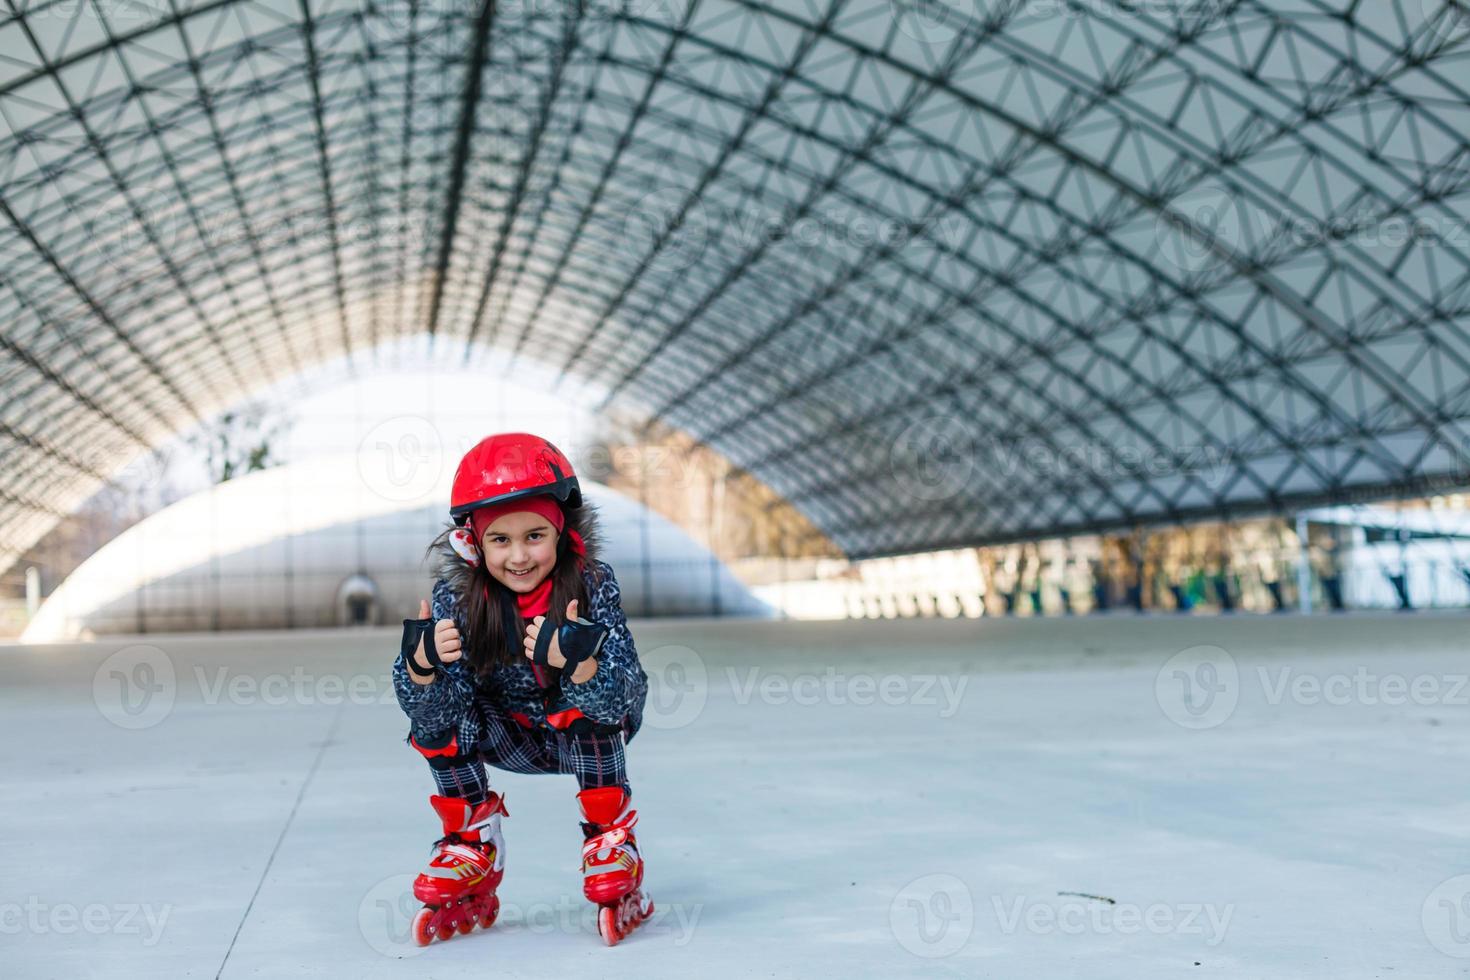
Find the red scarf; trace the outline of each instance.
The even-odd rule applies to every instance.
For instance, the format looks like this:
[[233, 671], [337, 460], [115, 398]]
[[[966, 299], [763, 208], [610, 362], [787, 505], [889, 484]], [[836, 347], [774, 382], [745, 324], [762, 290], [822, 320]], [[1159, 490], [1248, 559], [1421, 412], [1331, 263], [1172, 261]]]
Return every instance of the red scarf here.
[[552, 577], [549, 573], [544, 580], [534, 589], [527, 593], [516, 593], [515, 597], [520, 614], [523, 619], [532, 619], [537, 616], [544, 616], [549, 612], [551, 594], [553, 585]]

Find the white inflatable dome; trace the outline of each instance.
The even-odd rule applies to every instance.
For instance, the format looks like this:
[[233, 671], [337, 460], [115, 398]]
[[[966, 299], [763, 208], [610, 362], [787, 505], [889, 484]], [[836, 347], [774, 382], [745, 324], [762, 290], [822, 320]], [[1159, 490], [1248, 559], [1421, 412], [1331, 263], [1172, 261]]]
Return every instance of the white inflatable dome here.
[[[418, 602], [432, 587], [423, 551], [447, 520], [449, 468], [410, 494], [360, 473], [357, 456], [307, 460], [234, 479], [171, 505], [123, 533], [87, 560], [47, 599], [21, 638], [26, 642], [44, 642], [120, 633], [384, 625], [417, 614]], [[629, 616], [708, 615], [770, 616], [772, 609], [755, 597], [718, 559], [671, 522], [602, 485], [583, 482], [584, 496], [599, 508], [604, 540], [603, 556], [616, 570]]]

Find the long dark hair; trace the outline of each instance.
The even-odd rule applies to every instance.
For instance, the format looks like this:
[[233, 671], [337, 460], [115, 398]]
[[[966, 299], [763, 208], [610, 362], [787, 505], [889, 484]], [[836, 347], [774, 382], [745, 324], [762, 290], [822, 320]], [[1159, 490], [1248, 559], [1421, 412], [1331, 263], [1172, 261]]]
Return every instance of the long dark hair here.
[[[475, 676], [483, 680], [494, 667], [511, 665], [524, 658], [525, 623], [520, 616], [514, 592], [490, 575], [483, 564], [473, 568], [454, 553], [447, 538], [454, 529], [452, 525], [440, 532], [429, 546], [425, 557], [437, 556], [440, 573], [459, 595], [462, 651]], [[547, 616], [548, 622], [559, 626], [566, 621], [566, 607], [574, 599], [578, 600], [580, 614], [587, 616], [589, 601], [582, 573], [583, 559], [573, 551], [570, 532], [578, 529], [588, 549], [587, 561], [590, 565], [596, 540], [595, 513], [585, 504], [569, 514], [557, 541], [555, 566], [549, 574], [553, 584]]]

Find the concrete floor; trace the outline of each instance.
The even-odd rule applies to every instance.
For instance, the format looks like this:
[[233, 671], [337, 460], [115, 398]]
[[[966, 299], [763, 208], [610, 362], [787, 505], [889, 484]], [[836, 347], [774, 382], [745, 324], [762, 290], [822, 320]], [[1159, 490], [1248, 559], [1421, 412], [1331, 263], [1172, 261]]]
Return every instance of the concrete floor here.
[[492, 776], [509, 801], [503, 919], [492, 929], [421, 950], [408, 940], [409, 886], [436, 834], [425, 765], [401, 740], [406, 728], [386, 680], [397, 631], [150, 637], [46, 648], [0, 647], [0, 972], [7, 977], [421, 977], [904, 976], [1146, 978], [1448, 977], [1470, 974], [1470, 618], [1366, 615], [1343, 618], [1133, 619], [844, 623], [643, 622], [633, 628], [653, 683], [646, 726], [629, 750], [650, 888], [660, 915], [615, 950], [601, 947], [578, 887], [578, 830], [571, 777]]

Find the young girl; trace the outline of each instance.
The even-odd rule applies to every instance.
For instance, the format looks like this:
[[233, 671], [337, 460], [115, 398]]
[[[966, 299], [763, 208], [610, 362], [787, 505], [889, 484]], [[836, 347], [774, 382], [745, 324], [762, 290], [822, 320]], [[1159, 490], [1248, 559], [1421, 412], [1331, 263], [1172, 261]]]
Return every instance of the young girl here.
[[568, 773], [577, 776], [585, 841], [582, 853], [584, 894], [599, 906], [599, 931], [610, 946], [652, 913], [652, 904], [640, 891], [644, 866], [635, 841], [624, 747], [640, 727], [648, 684], [621, 608], [619, 588], [611, 567], [597, 559], [596, 513], [583, 498], [568, 459], [548, 441], [523, 432], [486, 437], [463, 458], [454, 478], [450, 511], [454, 524], [429, 547], [438, 560], [439, 577], [415, 620], [405, 620], [402, 647], [392, 673], [398, 701], [410, 720], [409, 743], [427, 759], [439, 792], [429, 800], [444, 825], [429, 866], [414, 882], [414, 894], [425, 903], [413, 922], [419, 944], [494, 922], [505, 861], [499, 818], [508, 815], [501, 795], [489, 791], [483, 763], [517, 773]]

